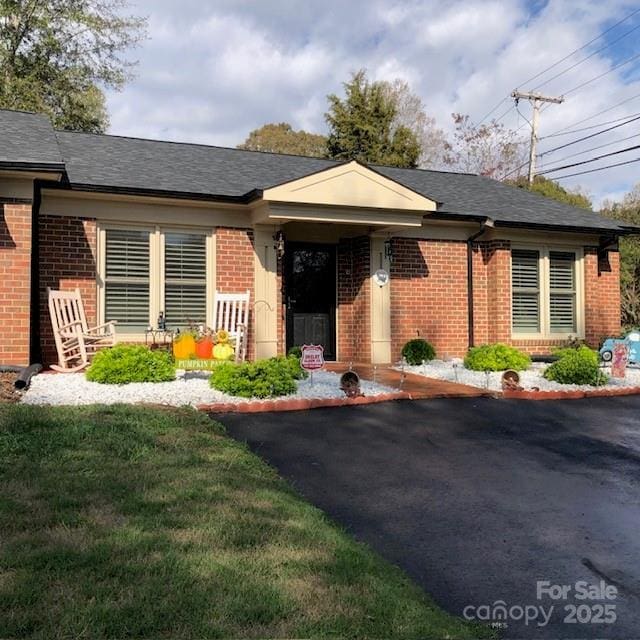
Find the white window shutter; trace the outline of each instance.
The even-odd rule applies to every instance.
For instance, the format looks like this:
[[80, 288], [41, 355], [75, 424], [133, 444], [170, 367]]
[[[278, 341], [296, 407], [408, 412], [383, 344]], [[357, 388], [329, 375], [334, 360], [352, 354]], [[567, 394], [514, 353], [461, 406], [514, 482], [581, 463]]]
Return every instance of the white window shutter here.
[[512, 325], [514, 333], [538, 333], [540, 329], [540, 257], [539, 251], [525, 250], [512, 250], [512, 268], [511, 272], [512, 288]]
[[167, 323], [171, 328], [184, 327], [190, 324], [204, 324], [206, 320], [206, 235], [202, 234], [167, 232], [165, 236], [164, 275], [165, 279], [164, 292], [164, 310]]
[[127, 332], [140, 332], [147, 328], [149, 320], [149, 232], [141, 230], [115, 230], [107, 229], [105, 241], [105, 321], [118, 320], [118, 331]]
[[549, 255], [549, 310], [550, 332], [555, 333], [574, 333], [576, 329], [576, 288], [575, 265], [576, 258], [575, 253], [551, 251]]

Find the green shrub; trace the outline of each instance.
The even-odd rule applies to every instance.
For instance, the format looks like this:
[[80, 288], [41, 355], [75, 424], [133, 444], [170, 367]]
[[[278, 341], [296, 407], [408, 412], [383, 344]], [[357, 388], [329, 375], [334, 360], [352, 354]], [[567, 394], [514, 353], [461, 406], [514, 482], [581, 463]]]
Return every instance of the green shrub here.
[[99, 351], [95, 356], [86, 373], [86, 378], [91, 381], [107, 384], [125, 384], [135, 382], [161, 382], [174, 380], [176, 375], [175, 366], [171, 354], [163, 349], [151, 350], [144, 346], [123, 344]]
[[513, 347], [500, 343], [489, 345], [484, 345], [476, 347], [472, 347], [468, 352], [464, 359], [464, 366], [468, 369], [480, 371], [503, 371], [508, 369], [519, 370], [527, 369], [531, 363], [530, 357], [525, 353]]
[[300, 380], [308, 378], [308, 373], [302, 368], [300, 358], [293, 355], [288, 355], [287, 357], [279, 356], [273, 359], [284, 362], [289, 369], [292, 375], [296, 380]]
[[238, 364], [230, 363], [222, 363], [215, 368], [210, 378], [210, 386], [224, 393], [235, 396], [247, 398], [268, 398], [293, 394], [297, 389], [292, 364], [295, 359], [280, 357]]
[[598, 353], [585, 346], [581, 346], [577, 349], [567, 349], [559, 350], [560, 359], [548, 367], [543, 374], [544, 378], [563, 384], [570, 384], [599, 386], [605, 384], [608, 380], [607, 376], [600, 370], [598, 363]]
[[300, 346], [293, 346], [288, 350], [287, 355], [289, 357], [294, 357], [300, 359], [302, 356], [302, 350]]
[[419, 365], [423, 362], [433, 360], [436, 354], [433, 346], [425, 340], [420, 338], [416, 338], [408, 341], [402, 348], [401, 354], [408, 364], [413, 365]]

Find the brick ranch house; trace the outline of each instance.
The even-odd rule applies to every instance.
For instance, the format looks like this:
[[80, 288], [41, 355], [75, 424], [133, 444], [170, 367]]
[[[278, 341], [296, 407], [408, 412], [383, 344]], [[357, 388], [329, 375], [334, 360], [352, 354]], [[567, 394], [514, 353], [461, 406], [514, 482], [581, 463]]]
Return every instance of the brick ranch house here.
[[470, 345], [502, 341], [539, 354], [575, 335], [593, 343], [620, 330], [619, 256], [616, 239], [630, 230], [616, 222], [477, 175], [383, 167], [199, 145], [54, 130], [46, 116], [0, 110], [0, 364], [56, 361], [46, 300], [46, 287], [81, 290], [90, 323], [117, 319], [119, 340], [143, 341], [145, 329], [163, 312], [170, 328], [185, 326], [188, 320], [211, 323], [214, 292], [251, 291], [250, 358], [280, 354], [293, 344], [324, 343], [328, 359], [383, 363], [397, 360], [404, 342], [419, 335], [432, 342], [440, 356], [462, 356]]

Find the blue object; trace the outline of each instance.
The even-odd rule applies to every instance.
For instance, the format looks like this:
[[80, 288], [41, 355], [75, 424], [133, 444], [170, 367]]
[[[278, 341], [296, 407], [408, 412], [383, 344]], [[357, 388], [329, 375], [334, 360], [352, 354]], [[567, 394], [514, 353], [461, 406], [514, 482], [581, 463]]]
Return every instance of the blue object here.
[[614, 346], [619, 343], [622, 343], [626, 345], [628, 350], [628, 364], [640, 364], [640, 332], [635, 330], [630, 332], [623, 338], [609, 338], [605, 340], [599, 352], [601, 359], [606, 362], [612, 362]]

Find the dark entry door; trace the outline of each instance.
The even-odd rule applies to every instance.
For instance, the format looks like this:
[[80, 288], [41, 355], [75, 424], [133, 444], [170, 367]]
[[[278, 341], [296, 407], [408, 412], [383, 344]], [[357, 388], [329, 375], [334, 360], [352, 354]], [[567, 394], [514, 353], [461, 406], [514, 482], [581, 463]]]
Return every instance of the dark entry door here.
[[324, 347], [325, 359], [335, 360], [336, 264], [335, 246], [330, 245], [303, 243], [287, 243], [285, 251], [285, 288], [287, 349], [305, 344], [320, 344]]

